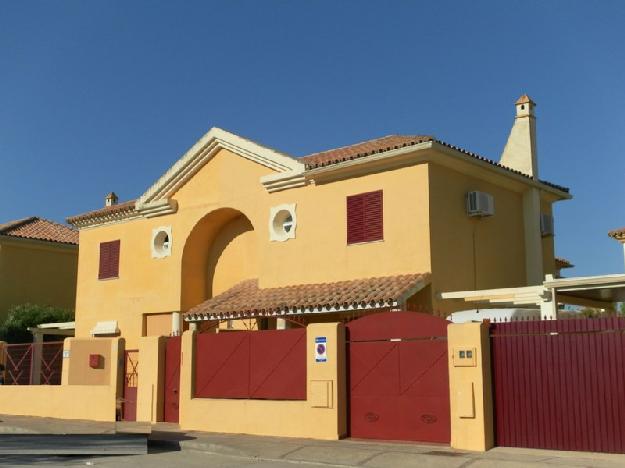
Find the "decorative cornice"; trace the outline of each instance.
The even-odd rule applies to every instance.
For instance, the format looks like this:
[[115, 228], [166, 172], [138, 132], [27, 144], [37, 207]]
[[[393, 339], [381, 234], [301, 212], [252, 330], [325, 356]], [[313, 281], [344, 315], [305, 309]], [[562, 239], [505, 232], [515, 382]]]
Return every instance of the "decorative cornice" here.
[[138, 201], [135, 207], [137, 213], [143, 217], [149, 218], [163, 215], [175, 213], [178, 207], [176, 200], [170, 199], [164, 199], [140, 204]]
[[282, 173], [272, 174], [261, 177], [260, 181], [267, 191], [271, 193], [293, 188], [305, 186], [306, 184], [306, 178], [303, 170], [297, 170]]
[[296, 159], [272, 149], [263, 146], [218, 128], [212, 128], [179, 159], [162, 177], [137, 200], [137, 206], [145, 206], [156, 201], [168, 199], [220, 150], [225, 149], [247, 159], [279, 172], [303, 172], [304, 165]]

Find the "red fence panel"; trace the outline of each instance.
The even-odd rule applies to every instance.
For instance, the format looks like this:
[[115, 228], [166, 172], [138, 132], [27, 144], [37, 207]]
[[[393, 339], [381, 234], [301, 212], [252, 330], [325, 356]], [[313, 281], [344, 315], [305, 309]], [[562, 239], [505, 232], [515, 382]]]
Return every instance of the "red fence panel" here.
[[625, 453], [625, 430], [621, 423], [625, 418], [625, 380], [623, 373], [625, 350], [625, 318], [610, 317], [599, 319], [498, 323], [491, 326], [491, 339], [496, 445], [550, 449]]
[[36, 384], [57, 385], [61, 385], [63, 342], [44, 342], [41, 343], [10, 344], [6, 346], [5, 371], [5, 385], [29, 385]]
[[198, 334], [196, 338], [195, 397], [212, 398], [224, 398], [306, 400], [306, 329], [302, 329], [220, 333], [216, 334]]

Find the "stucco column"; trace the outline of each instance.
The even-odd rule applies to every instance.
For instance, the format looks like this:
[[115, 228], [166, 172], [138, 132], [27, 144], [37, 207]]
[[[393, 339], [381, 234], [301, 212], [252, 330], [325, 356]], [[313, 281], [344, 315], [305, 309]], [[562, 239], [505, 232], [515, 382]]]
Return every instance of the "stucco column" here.
[[536, 188], [531, 188], [523, 194], [523, 207], [524, 229], [525, 252], [526, 282], [528, 286], [541, 284], [543, 280], [543, 264], [542, 241], [540, 226], [540, 191]]
[[480, 451], [485, 451], [493, 447], [494, 443], [493, 418], [493, 403], [491, 381], [489, 323], [463, 323], [448, 325], [448, 353], [451, 419], [451, 446], [458, 449]]
[[165, 349], [167, 341], [167, 337], [161, 336], [156, 337], [143, 337], [139, 338], [139, 344], [140, 368], [137, 392], [137, 421], [155, 422], [163, 420], [163, 409], [165, 366]]

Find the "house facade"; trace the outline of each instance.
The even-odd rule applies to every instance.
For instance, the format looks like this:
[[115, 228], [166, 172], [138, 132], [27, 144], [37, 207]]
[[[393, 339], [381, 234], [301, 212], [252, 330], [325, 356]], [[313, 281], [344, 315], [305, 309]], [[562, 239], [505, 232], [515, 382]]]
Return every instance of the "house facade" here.
[[67, 219], [79, 229], [80, 245], [76, 307], [76, 337], [120, 334], [133, 349], [141, 336], [177, 334], [190, 325], [204, 331], [222, 329], [280, 329], [313, 322], [346, 321], [353, 317], [379, 310], [413, 310], [444, 314], [455, 309], [439, 297], [441, 291], [527, 286], [541, 283], [545, 274], [555, 274], [552, 203], [570, 198], [568, 189], [539, 179], [536, 151], [534, 103], [525, 95], [516, 102], [516, 119], [500, 161], [490, 160], [427, 135], [393, 135], [296, 158], [213, 127], [138, 199], [119, 204], [110, 196], [104, 208]]
[[27, 303], [54, 306], [70, 310], [74, 309], [78, 261], [78, 232], [66, 226], [38, 217], [31, 217], [0, 224], [0, 323], [5, 319], [8, 311], [13, 306]]

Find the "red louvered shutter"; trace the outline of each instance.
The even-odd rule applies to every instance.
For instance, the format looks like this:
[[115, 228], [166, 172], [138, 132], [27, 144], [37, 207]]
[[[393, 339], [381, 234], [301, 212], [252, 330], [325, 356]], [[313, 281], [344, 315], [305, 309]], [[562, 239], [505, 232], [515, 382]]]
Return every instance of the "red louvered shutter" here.
[[383, 239], [383, 199], [382, 190], [365, 193], [347, 197], [347, 243], [350, 244], [374, 241]]
[[347, 243], [349, 244], [361, 242], [364, 236], [364, 199], [361, 195], [347, 196]]
[[364, 214], [365, 220], [365, 230], [364, 237], [366, 242], [381, 240], [383, 239], [383, 193], [380, 189], [379, 191], [371, 192], [364, 194], [365, 200], [365, 210]]
[[105, 242], [100, 243], [100, 252], [99, 271], [98, 278], [100, 279], [115, 278], [119, 276], [119, 266], [120, 244], [120, 240]]

